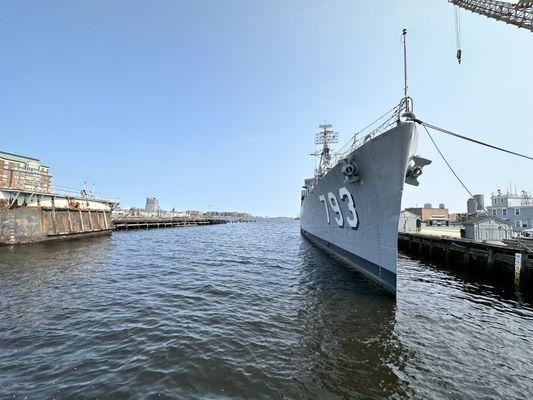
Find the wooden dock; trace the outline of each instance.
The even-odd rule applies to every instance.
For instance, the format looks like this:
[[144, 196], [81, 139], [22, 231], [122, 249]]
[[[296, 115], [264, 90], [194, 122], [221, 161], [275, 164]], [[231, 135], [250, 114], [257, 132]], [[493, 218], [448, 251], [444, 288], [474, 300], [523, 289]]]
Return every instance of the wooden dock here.
[[471, 271], [480, 272], [484, 275], [500, 278], [520, 286], [533, 288], [533, 253], [522, 246], [510, 246], [481, 242], [460, 238], [400, 232], [398, 236], [398, 248], [406, 253], [429, 259], [445, 266], [454, 266], [458, 265]]
[[129, 217], [125, 217], [121, 218], [113, 219], [113, 230], [147, 229], [193, 226], [213, 225], [224, 224], [228, 223], [228, 221], [223, 219], [207, 218], [163, 218]]

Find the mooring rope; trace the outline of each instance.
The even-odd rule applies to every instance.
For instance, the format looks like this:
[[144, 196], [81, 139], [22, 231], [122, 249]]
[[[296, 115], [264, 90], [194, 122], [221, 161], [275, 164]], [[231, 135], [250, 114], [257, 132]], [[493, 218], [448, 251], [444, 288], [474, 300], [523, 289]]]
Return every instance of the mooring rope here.
[[472, 142], [481, 145], [513, 155], [531, 160], [533, 161], [533, 157], [519, 153], [506, 149], [473, 139], [459, 134], [430, 124], [417, 119], [412, 120], [424, 126], [458, 138]]
[[424, 124], [422, 124], [433, 144], [444, 161], [450, 170], [462, 186], [470, 196], [471, 197], [473, 197], [473, 195], [466, 185], [464, 183], [460, 178], [441, 151], [427, 128]]
[[[517, 155], [527, 158], [533, 159], [533, 158], [516, 153], [501, 149], [494, 146], [485, 144], [481, 142], [476, 141], [472, 139], [464, 137], [445, 130], [441, 128], [435, 127], [429, 124], [424, 123], [418, 120], [413, 120], [423, 126], [436, 149], [450, 170], [468, 194], [473, 198], [473, 194], [472, 193], [460, 178], [446, 158], [440, 149], [427, 128], [428, 127], [441, 131], [452, 134], [454, 136], [458, 136], [462, 138], [500, 150]], [[491, 215], [483, 205], [483, 210], [487, 213], [488, 217], [498, 224], [503, 230], [512, 232], [512, 229], [510, 230], [506, 227], [502, 225], [500, 221], [499, 221]], [[533, 252], [533, 248], [529, 247], [518, 238], [514, 238], [516, 239], [519, 245], [523, 246], [528, 252]]]

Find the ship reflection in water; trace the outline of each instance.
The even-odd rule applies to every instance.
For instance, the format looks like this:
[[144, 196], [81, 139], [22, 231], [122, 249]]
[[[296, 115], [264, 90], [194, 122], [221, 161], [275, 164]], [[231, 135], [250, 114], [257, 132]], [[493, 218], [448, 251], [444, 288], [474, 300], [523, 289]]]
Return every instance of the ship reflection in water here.
[[332, 259], [300, 236], [298, 222], [286, 219], [244, 224], [114, 233], [112, 237], [0, 249], [0, 398], [82, 398], [207, 398], [519, 398], [532, 391], [533, 383], [529, 370], [533, 356], [533, 306], [490, 288], [400, 256], [397, 301], [357, 272]]

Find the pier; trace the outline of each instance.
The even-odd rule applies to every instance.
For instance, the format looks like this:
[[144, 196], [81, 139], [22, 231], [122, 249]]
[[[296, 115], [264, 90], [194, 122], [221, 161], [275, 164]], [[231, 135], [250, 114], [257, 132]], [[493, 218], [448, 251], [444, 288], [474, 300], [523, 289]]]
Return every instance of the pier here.
[[513, 283], [522, 287], [533, 287], [533, 253], [521, 246], [513, 246], [483, 242], [477, 242], [469, 239], [413, 233], [399, 232], [398, 237], [398, 248], [408, 254], [433, 261], [438, 265], [442, 265], [448, 267], [457, 266], [480, 275], [498, 279], [503, 279], [503, 283]]
[[125, 217], [121, 218], [113, 219], [113, 230], [147, 229], [162, 228], [192, 226], [215, 225], [228, 223], [229, 221], [217, 218], [165, 218], [151, 217], [153, 218], [145, 217]]

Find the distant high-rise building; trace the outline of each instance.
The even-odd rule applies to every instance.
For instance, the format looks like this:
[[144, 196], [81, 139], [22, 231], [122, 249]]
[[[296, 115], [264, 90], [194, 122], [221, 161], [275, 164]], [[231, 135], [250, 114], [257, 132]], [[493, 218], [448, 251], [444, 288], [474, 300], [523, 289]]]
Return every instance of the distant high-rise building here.
[[475, 198], [469, 198], [467, 201], [467, 210], [468, 214], [475, 214], [478, 208], [477, 202]]
[[484, 206], [484, 195], [482, 194], [474, 194], [473, 197], [467, 200], [467, 210], [468, 214], [474, 214], [480, 211], [484, 211], [485, 207]]
[[148, 213], [156, 213], [160, 211], [159, 203], [158, 199], [154, 197], [147, 197], [146, 199], [145, 212]]
[[484, 202], [484, 195], [482, 194], [475, 194], [473, 197], [477, 204], [477, 210], [480, 211], [484, 210], [485, 209]]

